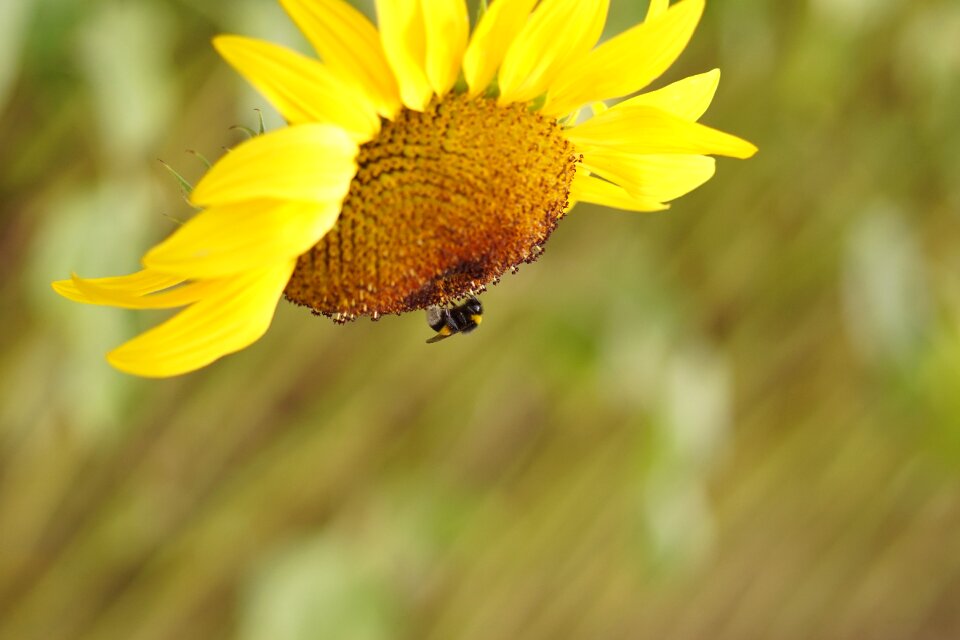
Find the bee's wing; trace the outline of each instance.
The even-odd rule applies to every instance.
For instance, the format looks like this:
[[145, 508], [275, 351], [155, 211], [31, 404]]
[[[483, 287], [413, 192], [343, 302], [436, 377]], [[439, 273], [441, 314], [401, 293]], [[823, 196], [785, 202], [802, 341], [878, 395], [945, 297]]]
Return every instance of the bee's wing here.
[[431, 306], [426, 309], [426, 317], [428, 325], [435, 330], [444, 324], [444, 309], [437, 306]]

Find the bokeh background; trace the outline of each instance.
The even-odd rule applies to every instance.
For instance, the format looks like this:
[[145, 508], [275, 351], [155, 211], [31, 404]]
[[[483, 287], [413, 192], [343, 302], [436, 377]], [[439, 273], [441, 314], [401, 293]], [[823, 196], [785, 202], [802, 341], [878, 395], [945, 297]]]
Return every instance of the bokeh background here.
[[[0, 638], [14, 640], [308, 639], [949, 638], [960, 634], [960, 5], [954, 0], [713, 0], [688, 51], [658, 84], [720, 66], [724, 80], [706, 122], [757, 142], [762, 152], [748, 163], [721, 159], [717, 178], [661, 214], [632, 214], [581, 206], [560, 226], [543, 258], [485, 294], [485, 325], [476, 334], [427, 347], [428, 330], [420, 313], [339, 327], [282, 303], [270, 334], [252, 347], [193, 375], [161, 382], [129, 378], [108, 368], [102, 354], [162, 316], [76, 305], [55, 297], [48, 283], [72, 272], [94, 277], [133, 271], [143, 250], [170, 232], [189, 211], [158, 157], [195, 180], [204, 168], [187, 148], [215, 157], [244, 137], [233, 124], [252, 125], [263, 102], [211, 52], [210, 36], [232, 31], [307, 47], [272, 0], [2, 0], [0, 12]], [[613, 0], [608, 35], [643, 19], [645, 1]]]

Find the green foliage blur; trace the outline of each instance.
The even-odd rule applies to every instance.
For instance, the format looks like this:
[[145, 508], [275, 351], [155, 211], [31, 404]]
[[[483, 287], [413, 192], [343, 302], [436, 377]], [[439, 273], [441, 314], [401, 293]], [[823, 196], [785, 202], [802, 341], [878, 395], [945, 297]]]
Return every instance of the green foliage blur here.
[[[250, 348], [193, 375], [158, 382], [127, 377], [107, 367], [103, 354], [164, 316], [79, 305], [57, 298], [48, 284], [73, 272], [92, 277], [132, 272], [142, 252], [190, 213], [158, 157], [194, 180], [205, 168], [187, 149], [217, 158], [267, 106], [213, 52], [208, 40], [222, 31], [253, 35], [308, 49], [273, 0], [3, 0], [0, 6], [0, 635], [3, 640], [614, 639], [946, 638], [960, 635], [960, 43], [960, 4], [953, 0], [713, 0], [688, 51], [657, 85], [719, 66], [724, 76], [706, 123], [753, 140], [762, 151], [751, 161], [720, 160], [716, 178], [662, 214], [636, 214], [579, 206], [560, 226], [543, 257], [485, 294], [486, 319], [479, 332], [433, 345], [421, 314], [337, 326], [283, 302], [268, 336]], [[642, 20], [645, 1], [613, 0], [607, 36]], [[266, 110], [268, 129], [281, 124]]]

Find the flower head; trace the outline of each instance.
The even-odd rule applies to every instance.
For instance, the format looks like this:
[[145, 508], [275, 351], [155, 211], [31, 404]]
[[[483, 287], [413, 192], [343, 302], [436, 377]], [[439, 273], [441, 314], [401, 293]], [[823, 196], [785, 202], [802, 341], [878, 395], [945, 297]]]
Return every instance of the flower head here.
[[267, 330], [280, 295], [338, 320], [423, 309], [470, 295], [521, 263], [534, 260], [563, 215], [577, 200], [633, 211], [657, 211], [713, 176], [715, 155], [747, 158], [757, 149], [739, 138], [696, 123], [711, 102], [720, 76], [716, 69], [606, 107], [603, 101], [634, 94], [661, 75], [685, 48], [703, 12], [704, 0], [652, 0], [646, 21], [596, 46], [606, 18], [608, 0], [494, 0], [471, 34], [464, 0], [376, 0], [379, 29], [343, 0], [280, 0], [317, 51], [320, 61], [267, 42], [236, 36], [217, 37], [215, 48], [279, 110], [290, 125], [239, 145], [214, 165], [191, 193], [191, 202], [203, 210], [143, 256], [143, 270], [126, 277], [56, 281], [57, 292], [79, 302], [141, 309], [187, 307], [172, 318], [112, 351], [107, 360], [123, 371], [156, 378], [192, 371], [254, 342]]

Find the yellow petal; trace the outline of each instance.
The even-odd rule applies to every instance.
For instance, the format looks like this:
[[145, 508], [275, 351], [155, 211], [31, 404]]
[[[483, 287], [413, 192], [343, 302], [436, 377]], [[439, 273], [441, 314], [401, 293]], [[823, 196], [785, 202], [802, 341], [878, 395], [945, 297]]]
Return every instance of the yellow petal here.
[[720, 72], [718, 68], [709, 72], [688, 77], [655, 91], [642, 94], [623, 102], [619, 106], [650, 106], [666, 111], [686, 120], [696, 121], [705, 113], [712, 101], [718, 86], [720, 78]]
[[426, 47], [425, 68], [427, 77], [436, 95], [444, 95], [453, 87], [459, 74], [463, 55], [467, 42], [469, 31], [469, 20], [465, 0], [428, 0], [423, 14], [425, 22]]
[[399, 86], [402, 103], [413, 110], [422, 111], [433, 96], [433, 89], [427, 77], [425, 68], [426, 40], [423, 11], [419, 0], [376, 0], [376, 5], [382, 45], [389, 65], [393, 72]]
[[647, 14], [645, 19], [650, 20], [663, 14], [669, 8], [669, 0], [650, 0]]
[[472, 36], [463, 58], [463, 72], [472, 97], [484, 92], [493, 79], [509, 47], [524, 26], [537, 0], [495, 0], [483, 15]]
[[581, 169], [577, 171], [571, 187], [570, 198], [575, 201], [596, 204], [618, 209], [632, 211], [649, 212], [665, 210], [668, 206], [653, 200], [644, 200], [633, 197], [623, 188], [594, 176]]
[[500, 103], [527, 101], [542, 95], [560, 74], [564, 74], [571, 62], [583, 56], [595, 45], [602, 31], [608, 8], [609, 0], [543, 0], [508, 49], [499, 73]]
[[283, 47], [259, 40], [237, 36], [220, 36], [214, 39], [214, 46], [227, 61], [271, 102], [290, 124], [300, 124], [314, 122], [334, 124], [349, 132], [355, 141], [362, 143], [372, 139], [379, 130], [380, 122], [375, 105], [364, 94], [345, 84], [321, 63]]
[[632, 196], [643, 201], [666, 202], [681, 197], [708, 181], [715, 174], [715, 158], [697, 155], [634, 155], [607, 152], [591, 154], [585, 157], [582, 165], [593, 173], [609, 180], [624, 188]]
[[343, 0], [280, 0], [282, 5], [307, 38], [329, 68], [345, 83], [350, 84], [365, 93], [384, 117], [391, 118], [400, 107], [399, 90], [383, 50], [378, 31], [362, 13]]
[[751, 157], [758, 150], [755, 146], [737, 137], [648, 106], [622, 106], [618, 105], [572, 129], [566, 131], [565, 135], [588, 157], [591, 152], [612, 149], [622, 153], [645, 154], [677, 154], [720, 155], [742, 158]]
[[101, 287], [96, 284], [96, 280], [85, 280], [74, 275], [72, 279], [73, 287], [84, 297], [81, 301], [86, 303], [134, 309], [162, 309], [179, 307], [193, 303], [210, 294], [221, 285], [218, 281], [191, 282], [146, 295], [137, 295], [114, 289]]
[[296, 261], [290, 261], [223, 281], [217, 291], [193, 304], [162, 324], [142, 334], [109, 353], [107, 359], [117, 369], [131, 374], [148, 377], [169, 377], [198, 369], [230, 353], [240, 350], [260, 338], [267, 330], [274, 314], [277, 302], [293, 271]]
[[544, 111], [551, 114], [564, 114], [587, 102], [623, 96], [640, 90], [662, 74], [676, 59], [687, 45], [702, 15], [705, 0], [681, 0], [660, 16], [636, 26], [604, 43], [589, 53], [577, 58], [550, 89]]
[[[123, 293], [132, 296], [141, 296], [173, 287], [183, 282], [183, 278], [174, 275], [148, 270], [143, 270], [129, 275], [85, 280], [86, 282], [99, 288]], [[89, 299], [76, 286], [73, 279], [53, 282], [52, 287], [59, 294], [69, 299], [77, 302], [99, 304]]]
[[189, 279], [216, 278], [260, 268], [264, 265], [288, 260], [304, 253], [319, 241], [335, 223], [341, 209], [338, 203], [322, 203], [251, 201], [206, 210], [198, 214], [167, 239], [149, 251], [142, 261], [147, 268], [177, 274]]
[[191, 201], [199, 207], [212, 207], [249, 200], [270, 199], [322, 202], [339, 202], [345, 196], [356, 170], [355, 158], [359, 148], [341, 128], [325, 124], [305, 124], [284, 128], [246, 141], [221, 158], [206, 174], [191, 193]]

